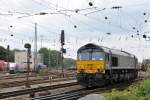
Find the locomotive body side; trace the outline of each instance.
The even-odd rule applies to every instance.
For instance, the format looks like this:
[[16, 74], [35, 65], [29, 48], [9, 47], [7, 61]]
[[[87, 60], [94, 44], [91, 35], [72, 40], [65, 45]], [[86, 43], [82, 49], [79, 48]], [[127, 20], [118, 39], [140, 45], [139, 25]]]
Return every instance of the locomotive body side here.
[[78, 55], [76, 63], [77, 71], [77, 79], [78, 83], [82, 85], [87, 87], [90, 86], [99, 86], [113, 82], [117, 82], [127, 80], [135, 79], [137, 76], [137, 72], [136, 68], [137, 64], [137, 58], [133, 55], [123, 51], [110, 49], [105, 47], [104, 47], [89, 43], [89, 44], [82, 46], [78, 51]]

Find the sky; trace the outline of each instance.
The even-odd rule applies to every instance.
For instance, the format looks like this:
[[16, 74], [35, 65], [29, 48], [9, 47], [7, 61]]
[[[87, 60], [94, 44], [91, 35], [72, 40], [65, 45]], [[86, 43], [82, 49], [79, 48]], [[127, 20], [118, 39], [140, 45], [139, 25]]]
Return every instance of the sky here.
[[[93, 43], [115, 49], [118, 49], [130, 52], [138, 57], [139, 61], [141, 61], [145, 58], [150, 58], [150, 52], [149, 54], [150, 47], [150, 43], [149, 39], [144, 39], [141, 35], [145, 34], [149, 37], [150, 27], [150, 12], [149, 14], [150, 5], [149, 7], [150, 1], [148, 0], [6, 0], [0, 0], [0, 45], [6, 48], [9, 44], [11, 49], [17, 48], [18, 49], [24, 49], [24, 43], [30, 43], [32, 47], [32, 52], [34, 49], [34, 41], [35, 27], [35, 23], [37, 23], [38, 49], [42, 47], [46, 47], [51, 49], [60, 50], [60, 36], [61, 30], [65, 30], [65, 48], [68, 50], [64, 57], [76, 58], [76, 53], [78, 48], [88, 43]], [[43, 15], [39, 15], [42, 13], [47, 13]], [[92, 6], [89, 5], [90, 1], [92, 4]]]

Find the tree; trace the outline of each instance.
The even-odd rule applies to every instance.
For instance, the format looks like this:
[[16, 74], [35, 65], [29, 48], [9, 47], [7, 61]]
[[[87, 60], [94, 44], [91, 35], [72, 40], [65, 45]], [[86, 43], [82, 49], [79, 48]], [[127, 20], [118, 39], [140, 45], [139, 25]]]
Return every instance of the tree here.
[[147, 66], [150, 66], [150, 59], [144, 59], [142, 63], [143, 64]]
[[3, 48], [5, 47], [0, 46], [0, 60], [5, 60], [6, 62], [8, 58], [7, 58], [9, 54], [9, 61], [10, 62], [14, 62], [15, 51], [26, 51], [24, 50], [15, 49], [13, 50], [9, 50], [9, 53], [8, 53], [7, 49]]
[[[55, 68], [61, 66], [61, 55], [60, 51], [54, 50], [50, 50], [46, 48], [41, 48], [38, 52], [42, 54], [43, 54], [43, 60], [44, 64], [52, 68]], [[75, 60], [71, 58], [64, 58], [64, 68], [69, 68], [75, 65]], [[0, 46], [0, 60], [4, 60], [7, 61], [8, 53], [7, 49], [3, 48], [5, 47]], [[14, 59], [15, 51], [24, 51], [26, 50], [13, 49], [15, 50], [10, 50], [9, 53], [9, 60], [10, 62], [14, 62]]]
[[7, 61], [7, 51], [4, 47], [0, 46], [0, 60], [4, 60]]
[[50, 59], [51, 63], [50, 62], [51, 67], [56, 67], [60, 66], [61, 56], [60, 52], [55, 50], [51, 50], [49, 51], [50, 55]]
[[10, 51], [9, 52], [9, 60], [10, 62], [14, 62], [14, 58], [15, 52], [14, 50]]
[[60, 52], [55, 50], [49, 50], [46, 48], [41, 48], [38, 52], [43, 54], [44, 64], [50, 67], [54, 67], [53, 68], [60, 66], [60, 62], [61, 58]]
[[43, 63], [48, 66], [49, 66], [50, 61], [49, 56], [49, 50], [46, 48], [41, 48], [38, 52], [42, 54], [43, 54], [43, 61], [44, 59]]
[[72, 68], [70, 67], [75, 66], [75, 60], [71, 58], [64, 58], [64, 62], [63, 60], [64, 64], [64, 67], [67, 68]]

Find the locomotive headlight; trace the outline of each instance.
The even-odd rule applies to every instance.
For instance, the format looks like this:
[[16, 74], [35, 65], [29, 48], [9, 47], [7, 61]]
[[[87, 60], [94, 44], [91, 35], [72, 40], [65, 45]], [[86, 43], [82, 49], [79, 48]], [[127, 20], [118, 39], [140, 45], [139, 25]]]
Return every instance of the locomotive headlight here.
[[96, 70], [99, 72], [101, 72], [101, 70], [99, 69]]
[[85, 71], [82, 69], [80, 69], [80, 72], [83, 73]]

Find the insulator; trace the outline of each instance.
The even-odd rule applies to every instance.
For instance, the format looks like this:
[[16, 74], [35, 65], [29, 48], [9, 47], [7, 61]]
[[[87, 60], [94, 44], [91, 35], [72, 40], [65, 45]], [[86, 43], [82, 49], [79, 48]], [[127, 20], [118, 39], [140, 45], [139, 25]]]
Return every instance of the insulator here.
[[93, 3], [91, 2], [89, 2], [89, 6], [93, 6]]
[[144, 35], [143, 34], [143, 38], [146, 38], [148, 36]]
[[79, 11], [79, 9], [76, 9], [75, 12], [78, 13]]
[[111, 35], [111, 33], [106, 33], [107, 35]]
[[147, 20], [144, 20], [145, 23], [147, 23]]
[[132, 38], [135, 36], [131, 35]]
[[76, 24], [75, 26], [74, 24], [74, 28], [77, 28]]

